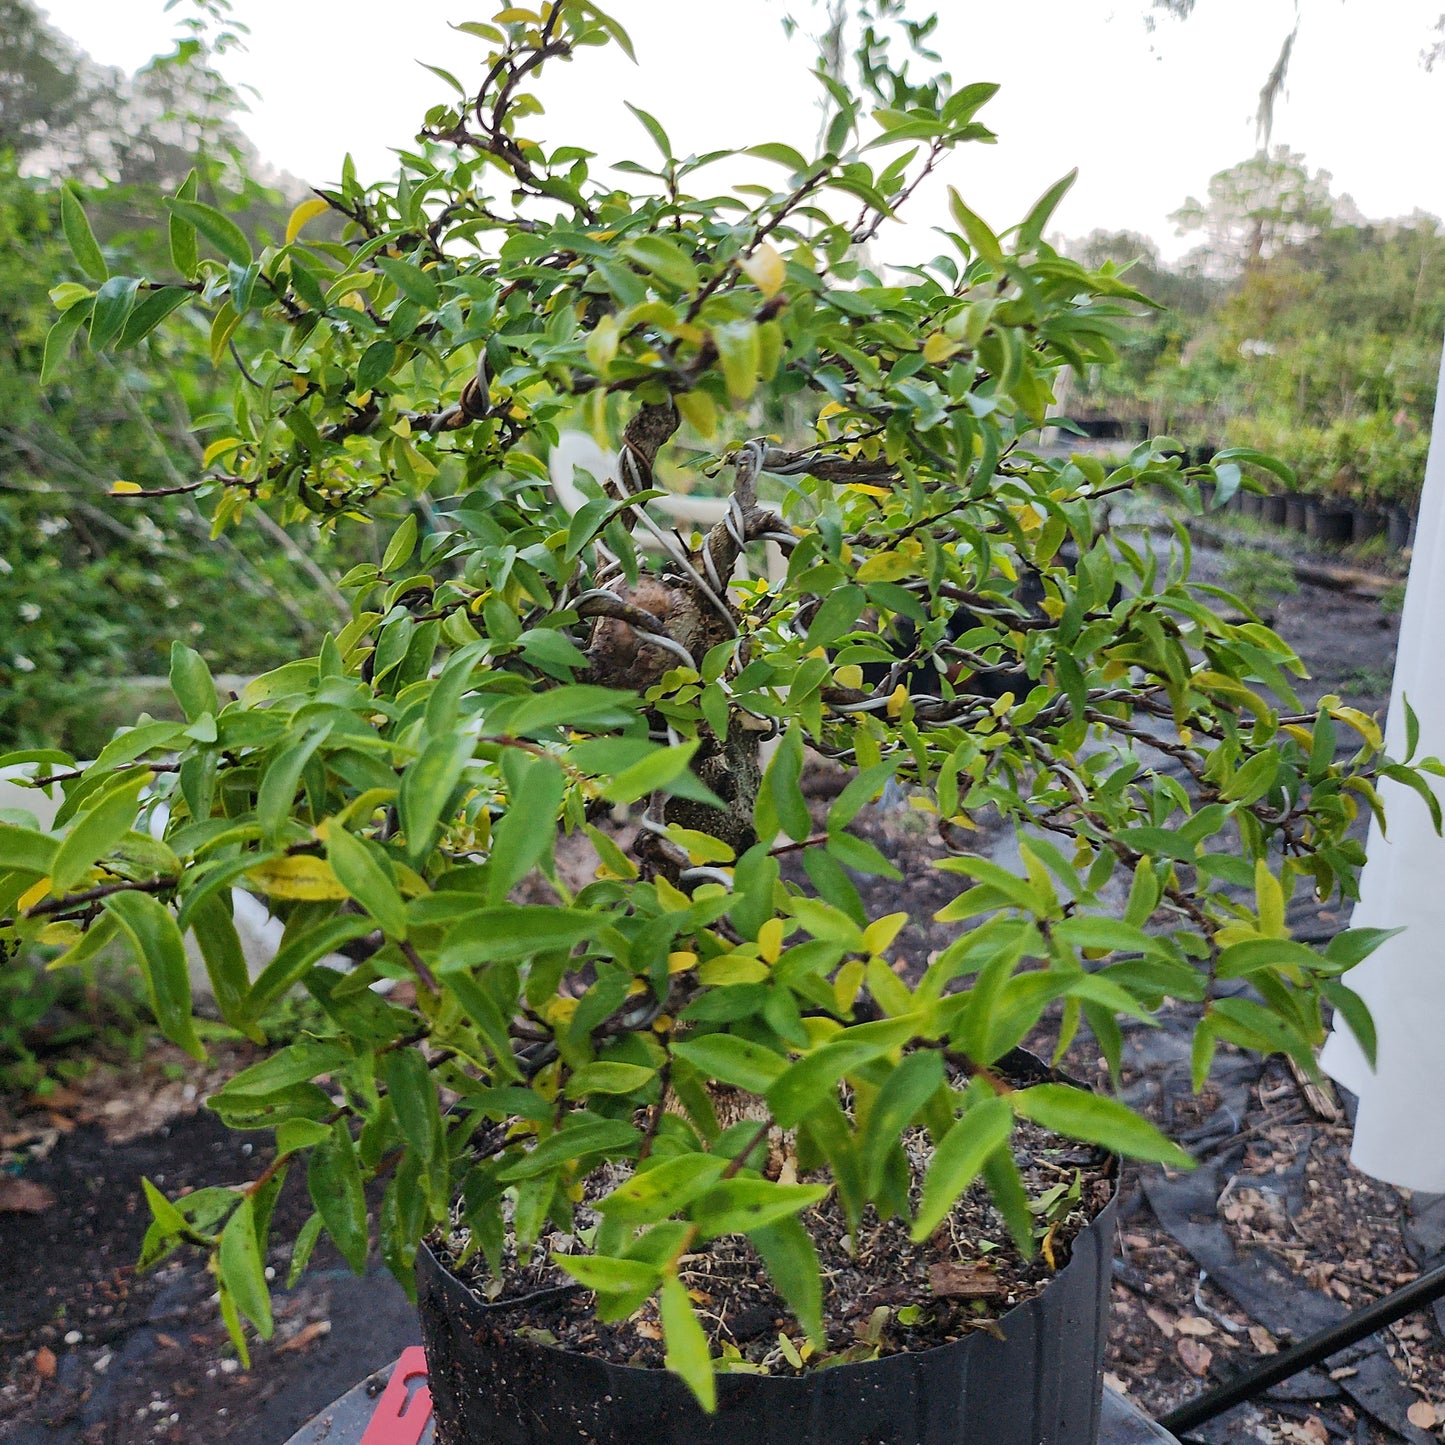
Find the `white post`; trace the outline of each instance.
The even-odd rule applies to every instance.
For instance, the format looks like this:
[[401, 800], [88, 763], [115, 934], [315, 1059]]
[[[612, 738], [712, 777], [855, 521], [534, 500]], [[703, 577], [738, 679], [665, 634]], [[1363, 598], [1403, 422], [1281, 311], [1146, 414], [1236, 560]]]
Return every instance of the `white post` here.
[[[1353, 927], [1404, 927], [1343, 979], [1368, 1005], [1377, 1031], [1377, 1061], [1373, 1072], [1360, 1044], [1339, 1015], [1321, 1056], [1321, 1067], [1360, 1098], [1351, 1157], [1361, 1171], [1404, 1188], [1445, 1193], [1445, 920], [1445, 840], [1437, 837], [1422, 801], [1403, 785], [1384, 779], [1379, 789], [1390, 819], [1388, 839], [1372, 821]], [[1445, 757], [1445, 370], [1443, 366], [1405, 599], [1386, 732], [1387, 751], [1398, 760], [1406, 751], [1404, 701], [1407, 697], [1421, 725], [1417, 757]]]

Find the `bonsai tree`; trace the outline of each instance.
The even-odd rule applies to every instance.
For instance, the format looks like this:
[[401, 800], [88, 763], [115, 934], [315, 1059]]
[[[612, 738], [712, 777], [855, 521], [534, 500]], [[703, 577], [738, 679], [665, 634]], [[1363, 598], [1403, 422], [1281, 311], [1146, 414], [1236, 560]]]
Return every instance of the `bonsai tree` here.
[[[1187, 1155], [1118, 1101], [1053, 1082], [1015, 1088], [998, 1064], [1059, 1003], [1061, 1053], [1084, 1021], [1117, 1072], [1123, 1015], [1147, 1021], [1168, 997], [1196, 1006], [1195, 1083], [1221, 1041], [1310, 1060], [1327, 1001], [1369, 1042], [1368, 1016], [1339, 978], [1379, 937], [1346, 932], [1322, 950], [1289, 939], [1284, 909], [1299, 888], [1351, 896], [1362, 851], [1346, 830], [1383, 775], [1430, 793], [1414, 767], [1385, 757], [1376, 723], [1332, 698], [1302, 711], [1290, 686], [1301, 664], [1267, 627], [1223, 621], [1189, 579], [1185, 530], [1160, 554], [1107, 529], [1109, 499], [1144, 493], [1196, 510], [1201, 479], [1224, 501], [1263, 456], [1236, 451], [1186, 471], [1168, 439], [1140, 446], [1123, 467], [1033, 450], [1060, 370], [1109, 362], [1120, 314], [1144, 300], [1116, 275], [1062, 258], [1043, 238], [1067, 177], [1001, 235], [956, 196], [937, 256], [883, 272], [866, 247], [957, 146], [994, 139], [977, 116], [996, 86], [912, 80], [884, 43], [890, 4], [864, 34], [862, 85], [821, 67], [828, 117], [815, 155], [778, 143], [679, 157], [658, 120], [636, 111], [645, 157], [602, 169], [589, 149], [527, 139], [542, 73], [628, 36], [589, 0], [565, 0], [460, 26], [483, 71], [431, 110], [395, 181], [363, 185], [351, 163], [260, 254], [230, 218], [183, 191], [168, 203], [174, 276], [110, 277], [73, 193], [62, 216], [83, 280], [64, 288], [50, 348], [137, 339], [181, 307], [209, 315], [215, 364], [236, 366], [230, 410], [197, 420], [209, 443], [194, 488], [221, 534], [251, 507], [330, 530], [401, 515], [379, 557], [342, 578], [355, 618], [320, 647], [221, 698], [200, 655], [177, 643], [170, 676], [183, 721], [141, 719], [85, 767], [45, 754], [40, 772], [65, 789], [54, 831], [0, 824], [6, 946], [57, 945], [72, 964], [117, 941], [132, 949], [163, 1033], [198, 1056], [184, 935], [200, 946], [222, 1020], [264, 1051], [209, 1102], [235, 1128], [273, 1131], [275, 1158], [248, 1184], [168, 1200], [151, 1186], [147, 1264], [184, 1244], [210, 1252], [235, 1345], [273, 1328], [264, 1266], [273, 1204], [286, 1173], [304, 1169], [315, 1211], [294, 1247], [299, 1271], [323, 1230], [358, 1270], [373, 1238], [403, 1284], [424, 1237], [460, 1224], [497, 1278], [547, 1231], [592, 1214], [557, 1261], [615, 1319], [659, 1295], [668, 1364], [710, 1403], [714, 1365], [677, 1263], [710, 1238], [746, 1234], [806, 1335], [820, 1342], [823, 1294], [806, 1212], [832, 1191], [853, 1229], [869, 1210], [928, 1238], [980, 1175], [1023, 1252], [1036, 1226], [1008, 1145], [1018, 1119], [1134, 1157], [1187, 1165]], [[903, 975], [889, 955], [906, 913], [870, 918], [854, 879], [897, 872], [851, 825], [892, 784], [948, 843], [956, 939], [920, 971]], [[648, 516], [662, 480], [684, 465], [724, 479], [729, 513], [705, 535], [678, 536]], [[552, 498], [546, 458], [564, 425], [608, 439], [618, 460], [573, 516]], [[230, 912], [232, 888], [260, 894], [286, 923], [282, 947], [257, 978], [248, 977]], [[325, 1030], [271, 1049], [260, 1025], [270, 1005], [300, 986], [321, 1006]], [[847, 769], [846, 784], [817, 822], [799, 785], [810, 751]], [[969, 848], [983, 812], [1018, 830], [1016, 871]], [[578, 887], [556, 864], [557, 839], [580, 835], [595, 849], [595, 876]], [[739, 561], [769, 543], [788, 555], [785, 581], [739, 580]], [[899, 1141], [921, 1129], [933, 1147], [917, 1192]], [[345, 219], [340, 241], [307, 240], [306, 223], [326, 210]], [[708, 167], [754, 164], [748, 183], [714, 190]], [[768, 1145], [782, 1136], [798, 1166], [779, 1174]], [[378, 1218], [369, 1217], [367, 1183], [385, 1179]]]

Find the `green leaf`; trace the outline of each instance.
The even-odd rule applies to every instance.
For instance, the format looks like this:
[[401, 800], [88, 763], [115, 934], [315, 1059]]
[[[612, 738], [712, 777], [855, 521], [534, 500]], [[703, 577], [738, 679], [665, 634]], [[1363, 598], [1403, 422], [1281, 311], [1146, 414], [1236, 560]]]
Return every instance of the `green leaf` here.
[[113, 849], [135, 826], [139, 810], [139, 794], [148, 782], [148, 774], [142, 769], [100, 799], [91, 810], [81, 815], [55, 853], [51, 871], [52, 892], [58, 896], [69, 892], [85, 878], [94, 864]]
[[664, 159], [668, 161], [673, 160], [671, 143], [663, 127], [653, 116], [628, 102], [624, 101], [625, 106], [637, 117], [660, 150]]
[[205, 713], [215, 714], [219, 712], [218, 699], [214, 682], [209, 668], [201, 654], [178, 640], [172, 643], [169, 676], [171, 689], [189, 722], [194, 722]]
[[834, 1095], [838, 1081], [848, 1073], [884, 1055], [908, 1040], [919, 1023], [919, 1015], [906, 1015], [899, 1018], [860, 1025], [844, 1032], [791, 1065], [767, 1090], [768, 1105], [776, 1122], [785, 1129], [794, 1127], [819, 1104]]
[[253, 1198], [246, 1196], [232, 1214], [222, 1232], [219, 1249], [219, 1278], [229, 1290], [241, 1312], [251, 1321], [263, 1339], [270, 1339], [274, 1329], [271, 1301], [258, 1242]]
[[691, 760], [699, 744], [697, 738], [674, 746], [660, 746], [643, 758], [621, 770], [602, 791], [601, 796], [609, 802], [620, 803], [633, 802], [659, 789], [666, 790], [687, 772]]
[[1360, 996], [1339, 980], [1332, 979], [1322, 981], [1320, 990], [1343, 1018], [1358, 1042], [1372, 1069], [1376, 1068], [1377, 1038], [1375, 1026], [1368, 1007]]
[[1032, 208], [1019, 229], [1019, 251], [1033, 250], [1041, 241], [1044, 230], [1057, 206], [1077, 179], [1078, 172], [1077, 167], [1048, 189]]
[[62, 226], [70, 250], [82, 272], [98, 283], [105, 283], [109, 278], [108, 268], [95, 238], [81, 201], [72, 186], [63, 185], [60, 192], [60, 203]]
[[327, 830], [327, 857], [337, 878], [351, 896], [364, 907], [387, 936], [398, 941], [406, 940], [407, 933], [406, 907], [390, 873], [381, 863], [368, 845], [333, 821]]
[[533, 758], [527, 763], [503, 817], [494, 829], [490, 856], [487, 896], [491, 903], [502, 904], [509, 893], [550, 850], [557, 832], [558, 816], [565, 790], [565, 780], [560, 766], [550, 758]]
[[536, 954], [571, 949], [576, 943], [594, 935], [609, 923], [607, 917], [582, 910], [534, 905], [506, 905], [481, 908], [461, 918], [448, 933], [438, 960], [439, 968], [468, 967], [490, 962], [519, 962]]
[[1185, 1169], [1194, 1167], [1191, 1155], [1163, 1135], [1156, 1127], [1119, 1102], [1075, 1087], [1059, 1084], [1042, 1084], [1013, 1092], [1011, 1099], [1016, 1113], [1064, 1136], [1084, 1140], [1129, 1157]]
[[229, 261], [241, 267], [249, 267], [254, 259], [250, 244], [244, 233], [236, 223], [216, 209], [202, 203], [177, 197], [165, 199], [165, 204], [172, 215], [191, 225], [204, 237]]
[[949, 187], [950, 208], [954, 217], [958, 222], [974, 251], [998, 269], [1004, 265], [1004, 255], [998, 238], [980, 218], [965, 205], [957, 191]]
[[816, 1250], [811, 1237], [800, 1219], [794, 1215], [749, 1233], [749, 1239], [763, 1259], [774, 1284], [817, 1349], [823, 1348], [826, 1339], [822, 1319], [822, 1296], [820, 1267]]
[[821, 1202], [829, 1192], [829, 1186], [776, 1183], [770, 1180], [736, 1178], [722, 1181], [695, 1202], [689, 1213], [706, 1239], [734, 1233], [747, 1233], [756, 1228], [765, 1228]]
[[656, 1075], [656, 1068], [616, 1061], [596, 1061], [581, 1065], [566, 1082], [565, 1098], [578, 1099], [592, 1094], [611, 1095], [630, 1095], [650, 1082]]
[[426, 272], [412, 264], [397, 258], [381, 256], [375, 258], [375, 264], [396, 286], [403, 296], [428, 310], [433, 310], [440, 305], [440, 292], [435, 280]]
[[405, 834], [407, 858], [414, 865], [420, 862], [431, 849], [442, 811], [472, 756], [475, 744], [470, 735], [460, 734], [437, 737], [428, 742], [418, 757], [407, 766], [402, 778], [398, 799], [398, 814]]
[[711, 1154], [687, 1153], [670, 1158], [643, 1172], [635, 1173], [601, 1200], [598, 1207], [609, 1219], [630, 1225], [648, 1224], [664, 1219], [678, 1212], [710, 1188], [728, 1165], [729, 1160]]
[[631, 1293], [639, 1291], [651, 1292], [661, 1278], [658, 1267], [643, 1261], [599, 1255], [572, 1255], [553, 1253], [553, 1262], [585, 1287], [602, 1295]]
[[143, 975], [154, 1014], [164, 1035], [198, 1060], [206, 1059], [205, 1051], [195, 1031], [191, 1011], [191, 988], [183, 937], [173, 915], [159, 901], [141, 892], [127, 891], [107, 896], [102, 903], [106, 911], [116, 918], [129, 939]]
[[[169, 216], [168, 237], [172, 263], [180, 274], [188, 280], [195, 277], [199, 260], [195, 227], [173, 210]], [[198, 176], [196, 170], [192, 169], [177, 192], [177, 199], [189, 202], [194, 201], [198, 191]]]
[[793, 722], [784, 734], [764, 775], [763, 788], [768, 793], [778, 821], [788, 835], [796, 841], [804, 841], [811, 835], [812, 823], [807, 804], [802, 795], [800, 784], [803, 765], [803, 743], [801, 729]]
[[803, 155], [793, 148], [781, 143], [764, 143], [746, 149], [743, 153], [783, 165], [795, 174], [808, 170], [809, 164]]
[[51, 874], [59, 844], [48, 835], [17, 825], [0, 822], [0, 870], [26, 873], [41, 877]]
[[633, 1148], [639, 1139], [638, 1131], [631, 1124], [584, 1113], [570, 1117], [566, 1125], [530, 1151], [519, 1156], [498, 1172], [497, 1178], [504, 1184], [538, 1177], [569, 1163], [577, 1163], [594, 1154], [619, 1155]]
[[45, 385], [51, 381], [68, 354], [70, 344], [76, 332], [91, 314], [94, 304], [93, 300], [87, 300], [68, 309], [54, 322], [47, 333], [40, 375], [40, 384]]
[[167, 316], [191, 299], [193, 294], [189, 289], [181, 287], [162, 287], [151, 291], [133, 307], [116, 343], [116, 350], [123, 350], [134, 346], [157, 327]]
[[660, 1313], [664, 1334], [666, 1367], [682, 1378], [693, 1392], [704, 1411], [710, 1414], [716, 1410], [716, 1382], [706, 1335], [694, 1312], [686, 1289], [674, 1274], [663, 1280], [660, 1301]]
[[190, 927], [200, 949], [216, 1002], [223, 1020], [246, 1033], [257, 1042], [263, 1042], [263, 1036], [246, 1014], [245, 1005], [250, 982], [247, 962], [228, 906], [219, 896], [211, 895], [201, 901], [190, 913]]
[[1007, 1143], [1014, 1123], [1008, 1102], [998, 1097], [974, 1101], [937, 1146], [925, 1176], [920, 1207], [911, 1231], [911, 1238], [916, 1244], [925, 1241], [951, 1211], [959, 1197], [978, 1174], [991, 1154]]
[[1261, 938], [1248, 940], [1227, 946], [1220, 952], [1216, 973], [1219, 978], [1242, 977], [1266, 969], [1276, 969], [1292, 965], [1316, 972], [1323, 961], [1318, 953], [1304, 945], [1287, 939]]
[[[359, 359], [356, 372], [356, 385], [359, 392], [370, 392], [389, 374], [397, 356], [397, 348], [394, 342], [383, 339], [370, 344]], [[408, 520], [415, 522], [414, 516], [409, 516]]]
[[655, 276], [684, 292], [691, 292], [697, 288], [699, 280], [697, 269], [690, 256], [678, 243], [660, 235], [646, 234], [625, 242], [624, 253]]
[[286, 1286], [288, 1290], [294, 1288], [304, 1271], [320, 1235], [324, 1222], [319, 1212], [313, 1212], [308, 1217], [298, 1234], [293, 1248], [291, 1261], [286, 1278]]
[[829, 646], [845, 633], [859, 626], [867, 602], [862, 588], [849, 584], [831, 593], [816, 611], [809, 625], [805, 645], [806, 649]]
[[761, 360], [761, 350], [758, 326], [750, 317], [716, 325], [711, 332], [717, 350], [730, 400], [737, 406], [751, 398], [756, 388]]
[[131, 313], [140, 283], [136, 278], [115, 276], [107, 280], [97, 292], [91, 313], [89, 339], [93, 350], [101, 351], [119, 334]]
[[676, 1042], [671, 1045], [671, 1052], [696, 1068], [704, 1077], [758, 1094], [763, 1094], [787, 1067], [786, 1059], [763, 1046], [734, 1035], [718, 1033]]
[[368, 1226], [367, 1209], [359, 1163], [345, 1118], [334, 1121], [330, 1139], [314, 1148], [308, 1167], [308, 1190], [314, 1206], [341, 1254], [356, 1275], [365, 1273], [368, 1245]]
[[1220, 794], [1223, 799], [1246, 806], [1261, 799], [1272, 787], [1280, 766], [1278, 754], [1271, 748], [1260, 752], [1244, 764], [1233, 776]]
[[1324, 951], [1325, 958], [1343, 970], [1354, 966], [1365, 959], [1390, 938], [1404, 931], [1403, 928], [1361, 928], [1342, 931], [1331, 938]]
[[416, 1048], [406, 1047], [391, 1050], [385, 1055], [383, 1069], [387, 1090], [402, 1136], [427, 1168], [443, 1153], [445, 1146], [444, 1128], [441, 1117], [436, 1086], [426, 1060]]
[[352, 915], [332, 918], [286, 941], [252, 986], [245, 1003], [245, 1017], [254, 1023], [273, 1003], [301, 981], [318, 960], [347, 942], [372, 932], [375, 924], [371, 918]]
[[941, 1055], [935, 1050], [921, 1050], [907, 1055], [890, 1071], [869, 1112], [862, 1142], [861, 1157], [866, 1189], [875, 1198], [882, 1184], [885, 1163], [906, 1129], [945, 1081]]
[[293, 806], [304, 768], [329, 733], [330, 727], [328, 723], [314, 729], [302, 740], [284, 749], [274, 757], [263, 775], [257, 796], [256, 819], [268, 841], [280, 842], [285, 825], [290, 821]]

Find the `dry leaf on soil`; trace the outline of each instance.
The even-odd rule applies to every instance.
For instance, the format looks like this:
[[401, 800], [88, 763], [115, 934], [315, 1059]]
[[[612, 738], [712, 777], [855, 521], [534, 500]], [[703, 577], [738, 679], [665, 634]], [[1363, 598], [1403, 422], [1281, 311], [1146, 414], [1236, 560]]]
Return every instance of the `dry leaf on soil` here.
[[0, 1176], [0, 1213], [43, 1213], [55, 1204], [55, 1196], [49, 1189], [32, 1181], [10, 1177]]
[[53, 1379], [57, 1369], [57, 1360], [53, 1351], [47, 1347], [43, 1346], [37, 1350], [35, 1358], [35, 1367], [38, 1373], [45, 1379]]
[[949, 1261], [933, 1265], [928, 1272], [929, 1283], [934, 1295], [941, 1297], [984, 1298], [1000, 1295], [1003, 1289], [993, 1268], [979, 1262], [963, 1263]]
[[1407, 1411], [1407, 1417], [1410, 1423], [1420, 1429], [1429, 1430], [1435, 1427], [1442, 1418], [1433, 1404], [1429, 1401], [1421, 1400], [1412, 1404]]
[[1176, 1351], [1181, 1361], [1189, 1372], [1201, 1378], [1206, 1374], [1212, 1361], [1213, 1353], [1209, 1347], [1190, 1337], [1183, 1337], [1176, 1342]]
[[1251, 1325], [1248, 1330], [1248, 1337], [1255, 1350], [1260, 1354], [1267, 1355], [1278, 1353], [1278, 1347], [1267, 1329], [1259, 1325]]

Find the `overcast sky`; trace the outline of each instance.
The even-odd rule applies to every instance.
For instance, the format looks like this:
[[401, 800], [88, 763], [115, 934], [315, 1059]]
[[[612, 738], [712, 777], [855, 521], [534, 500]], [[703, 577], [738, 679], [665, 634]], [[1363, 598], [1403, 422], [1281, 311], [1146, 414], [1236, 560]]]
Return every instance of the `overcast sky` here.
[[[1038, 194], [1075, 165], [1081, 178], [1055, 217], [1059, 229], [1076, 236], [1096, 227], [1142, 230], [1173, 256], [1193, 243], [1177, 238], [1167, 216], [1190, 193], [1203, 197], [1210, 175], [1252, 152], [1258, 90], [1295, 18], [1295, 0], [1200, 0], [1192, 20], [1144, 26], [1147, 0], [951, 0], [935, 41], [957, 83], [997, 80], [1004, 88], [980, 117], [1000, 135], [997, 147], [970, 145], [955, 153], [937, 189], [914, 197], [908, 232], [879, 238], [890, 260], [918, 247], [920, 228], [946, 221], [944, 186], [951, 184], [998, 229], [1018, 221]], [[345, 150], [354, 153], [363, 180], [391, 173], [389, 147], [408, 146], [425, 109], [450, 94], [417, 60], [442, 65], [466, 83], [477, 78], [485, 45], [448, 28], [448, 21], [489, 18], [499, 3], [446, 0], [236, 0], [235, 15], [251, 27], [247, 53], [226, 58], [227, 76], [260, 92], [243, 124], [265, 159], [315, 185], [335, 180]], [[807, 148], [816, 129], [808, 43], [783, 41], [779, 18], [804, 0], [613, 0], [608, 9], [631, 31], [641, 65], [597, 50], [548, 71], [541, 92], [548, 114], [527, 127], [538, 140], [584, 144], [606, 158], [647, 157], [650, 144], [620, 102], [627, 99], [660, 117], [681, 153], [781, 139]], [[1445, 67], [1427, 75], [1417, 59], [1445, 5], [1441, 0], [1299, 0], [1302, 22], [1286, 95], [1276, 109], [1274, 140], [1301, 151], [1372, 219], [1425, 210], [1445, 217]], [[40, 0], [52, 19], [98, 61], [131, 70], [170, 44], [176, 26], [160, 0]]]

